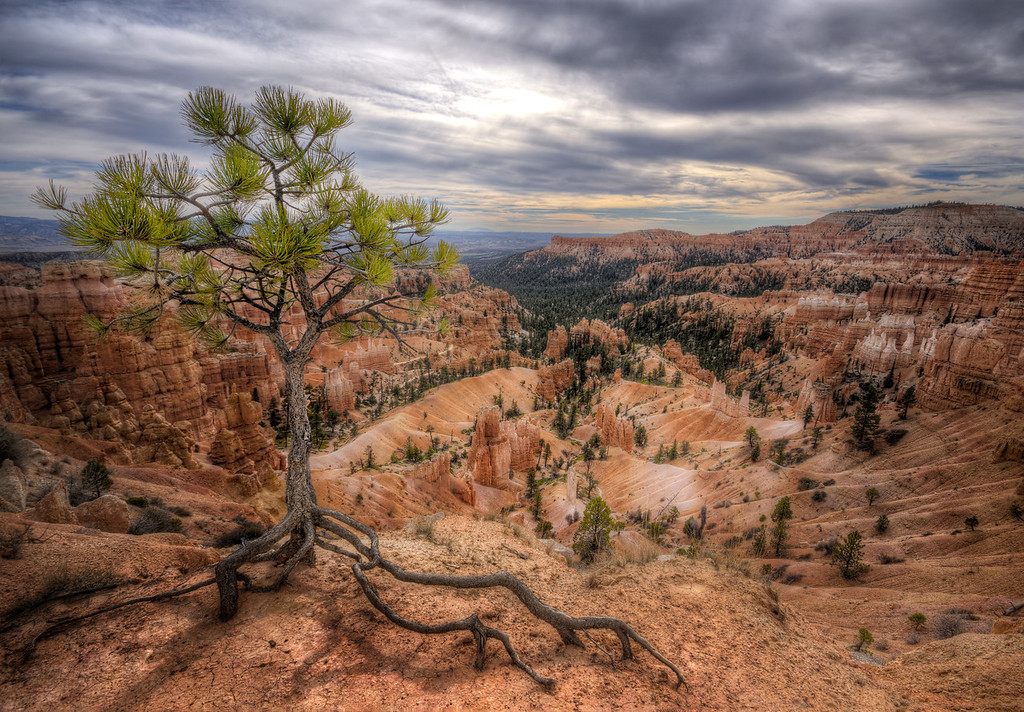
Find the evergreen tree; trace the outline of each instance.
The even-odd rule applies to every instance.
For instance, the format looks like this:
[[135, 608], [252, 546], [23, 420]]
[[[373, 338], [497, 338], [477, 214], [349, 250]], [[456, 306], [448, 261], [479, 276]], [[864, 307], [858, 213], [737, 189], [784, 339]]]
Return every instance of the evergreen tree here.
[[858, 641], [855, 648], [859, 653], [861, 651], [865, 648], [870, 646], [874, 641], [872, 634], [867, 629], [861, 628], [858, 633]]
[[102, 492], [111, 488], [113, 484], [109, 469], [103, 464], [95, 459], [90, 459], [83, 468], [80, 475], [83, 487], [90, 495], [93, 500], [101, 496]]
[[873, 449], [875, 436], [880, 422], [880, 415], [876, 412], [880, 399], [880, 394], [870, 381], [865, 384], [861, 384], [859, 400], [854, 413], [851, 432], [861, 449]]
[[773, 448], [775, 455], [774, 461], [780, 466], [785, 464], [786, 460], [786, 447], [789, 441], [783, 439], [776, 442]]
[[644, 425], [638, 424], [634, 430], [634, 443], [640, 447], [644, 447], [647, 445], [648, 439], [647, 431]]
[[784, 496], [777, 503], [771, 515], [771, 520], [775, 523], [771, 530], [770, 542], [770, 546], [774, 551], [776, 556], [781, 556], [785, 548], [788, 535], [788, 520], [793, 517], [790, 500], [788, 496]]
[[755, 427], [750, 425], [744, 433], [744, 437], [747, 442], [749, 447], [753, 448], [761, 439]]
[[819, 446], [822, 441], [824, 429], [820, 426], [816, 426], [812, 432], [812, 447], [816, 450]]
[[385, 332], [402, 339], [402, 332], [416, 327], [415, 312], [435, 302], [435, 290], [405, 293], [395, 288], [395, 267], [412, 267], [438, 272], [448, 271], [459, 259], [456, 251], [440, 241], [431, 252], [426, 243], [434, 227], [446, 221], [448, 211], [438, 203], [407, 198], [379, 198], [360, 186], [351, 169], [351, 155], [341, 152], [334, 138], [352, 119], [346, 106], [328, 97], [312, 100], [288, 88], [262, 87], [249, 107], [219, 89], [205, 87], [187, 95], [181, 112], [196, 142], [208, 146], [213, 154], [207, 170], [196, 169], [184, 155], [127, 155], [106, 159], [98, 171], [93, 195], [70, 203], [66, 190], [51, 183], [32, 196], [36, 203], [61, 213], [61, 230], [76, 246], [88, 249], [113, 265], [135, 294], [124, 313], [109, 322], [91, 316], [90, 325], [102, 334], [116, 327], [149, 334], [163, 315], [172, 313], [184, 329], [211, 346], [228, 346], [237, 327], [264, 338], [282, 363], [292, 443], [288, 456], [286, 487], [287, 513], [277, 526], [222, 559], [217, 566], [221, 618], [231, 618], [238, 609], [240, 567], [271, 550], [282, 538], [292, 540], [281, 576], [286, 578], [299, 560], [309, 560], [312, 547], [325, 542], [316, 534], [325, 522], [335, 529], [356, 530], [348, 516], [318, 505], [308, 462], [313, 443], [303, 375], [313, 349], [326, 334], [342, 340]]
[[761, 558], [767, 555], [768, 549], [768, 533], [766, 524], [762, 524], [753, 535], [752, 542], [752, 555], [756, 558]]
[[912, 385], [900, 395], [898, 402], [898, 408], [899, 418], [904, 420], [907, 418], [909, 409], [916, 401], [916, 385]]
[[802, 414], [804, 428], [806, 429], [811, 421], [813, 420], [815, 415], [814, 411], [813, 404], [809, 404]]
[[862, 562], [864, 546], [862, 541], [862, 537], [859, 531], [853, 529], [845, 539], [841, 540], [832, 547], [832, 564], [838, 567], [842, 576], [848, 579], [856, 577], [866, 568]]
[[893, 387], [895, 383], [895, 361], [887, 374], [883, 380], [883, 388], [887, 390]]
[[615, 526], [611, 516], [611, 511], [602, 498], [594, 497], [587, 505], [581, 522], [574, 538], [573, 549], [585, 564], [591, 564], [598, 554], [610, 547], [610, 533]]

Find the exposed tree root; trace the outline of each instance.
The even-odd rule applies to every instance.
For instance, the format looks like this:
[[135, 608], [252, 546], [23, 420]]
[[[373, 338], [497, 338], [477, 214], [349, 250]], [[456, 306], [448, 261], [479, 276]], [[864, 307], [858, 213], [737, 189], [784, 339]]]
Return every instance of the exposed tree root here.
[[67, 617], [51, 621], [49, 626], [34, 637], [23, 652], [25, 659], [33, 652], [39, 641], [49, 637], [67, 627], [77, 623], [102, 614], [140, 603], [160, 601], [184, 595], [216, 583], [216, 578], [211, 578], [186, 587], [178, 588], [148, 596], [138, 597], [100, 608], [85, 614]]
[[[38, 641], [78, 622], [131, 605], [177, 597], [216, 583], [219, 591], [221, 620], [227, 620], [237, 612], [240, 580], [249, 591], [268, 592], [280, 589], [296, 566], [303, 561], [311, 561], [315, 546], [354, 559], [351, 569], [367, 600], [390, 621], [403, 628], [426, 635], [465, 631], [472, 634], [476, 643], [476, 669], [482, 669], [485, 663], [487, 639], [500, 641], [513, 664], [543, 686], [554, 685], [554, 679], [539, 674], [523, 660], [505, 632], [485, 624], [476, 612], [464, 619], [434, 624], [424, 624], [404, 617], [385, 603], [367, 575], [370, 570], [381, 569], [399, 581], [422, 585], [466, 589], [502, 587], [512, 592], [532, 615], [551, 626], [565, 644], [583, 647], [580, 631], [615, 663], [614, 657], [591, 636], [590, 631], [602, 629], [614, 632], [619, 640], [624, 660], [634, 659], [632, 643], [638, 644], [677, 676], [676, 687], [688, 686], [680, 670], [622, 619], [602, 616], [574, 617], [544, 603], [519, 579], [505, 571], [482, 575], [461, 575], [408, 571], [381, 556], [378, 535], [370, 528], [341, 512], [315, 506], [305, 517], [292, 510], [277, 525], [255, 540], [245, 542], [216, 565], [214, 577], [192, 585], [117, 603], [84, 614], [54, 621], [31, 641], [25, 656], [32, 652]], [[269, 584], [255, 585], [248, 575], [238, 569], [247, 562], [278, 560], [281, 570]], [[327, 540], [323, 534], [332, 535], [352, 546], [352, 551]], [[288, 541], [274, 548], [286, 536]]]
[[[634, 659], [632, 644], [636, 643], [673, 672], [677, 679], [676, 687], [687, 685], [680, 670], [628, 624], [617, 618], [601, 616], [573, 617], [545, 604], [519, 579], [505, 571], [469, 576], [408, 571], [381, 556], [377, 532], [339, 511], [313, 505], [313, 510], [299, 521], [290, 513], [278, 525], [256, 540], [246, 543], [217, 565], [217, 581], [220, 592], [220, 615], [224, 621], [233, 616], [238, 606], [238, 581], [243, 580], [248, 590], [265, 591], [278, 589], [297, 564], [316, 546], [355, 559], [352, 570], [364, 594], [372, 605], [396, 625], [421, 634], [440, 634], [463, 630], [473, 634], [477, 647], [476, 668], [483, 667], [487, 639], [492, 638], [501, 642], [513, 663], [541, 685], [550, 686], [555, 680], [540, 675], [521, 659], [506, 633], [484, 624], [476, 613], [462, 620], [428, 625], [403, 617], [384, 602], [365, 573], [378, 568], [400, 581], [422, 585], [467, 589], [502, 587], [512, 592], [535, 617], [551, 626], [565, 644], [585, 647], [578, 633], [582, 632], [593, 641], [588, 631], [603, 629], [613, 631], [621, 644], [623, 660]], [[282, 537], [291, 536], [289, 543], [281, 547], [278, 552], [298, 540], [301, 531], [301, 545], [291, 548], [290, 555], [273, 584], [255, 587], [239, 574], [239, 567], [249, 561], [267, 558], [266, 554]], [[351, 551], [326, 540], [316, 532], [318, 528], [352, 545]], [[609, 658], [611, 653], [598, 646]]]

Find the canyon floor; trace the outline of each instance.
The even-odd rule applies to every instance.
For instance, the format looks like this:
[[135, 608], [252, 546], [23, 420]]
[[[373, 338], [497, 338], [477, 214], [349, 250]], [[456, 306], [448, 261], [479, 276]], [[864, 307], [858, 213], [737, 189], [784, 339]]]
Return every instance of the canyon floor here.
[[[702, 236], [650, 229], [608, 238], [554, 237], [550, 246], [491, 265], [488, 287], [460, 267], [441, 284], [436, 310], [424, 315], [413, 355], [376, 336], [317, 345], [306, 368], [307, 414], [317, 415], [318, 444], [310, 462], [318, 501], [379, 530], [385, 553], [406, 568], [448, 573], [511, 571], [547, 602], [572, 614], [620, 616], [683, 670], [688, 686], [675, 690], [669, 670], [641, 650], [633, 661], [621, 661], [614, 635], [595, 634], [584, 649], [568, 648], [506, 592], [416, 587], [370, 572], [384, 599], [410, 618], [431, 623], [478, 613], [489, 624], [507, 631], [527, 662], [558, 681], [547, 691], [514, 666], [492, 641], [483, 671], [473, 669], [474, 645], [468, 633], [426, 637], [393, 626], [365, 600], [344, 557], [320, 552], [316, 567], [299, 566], [278, 593], [243, 593], [239, 615], [222, 624], [211, 585], [163, 601], [140, 603], [49, 632], [51, 622], [210, 579], [213, 564], [284, 516], [283, 373], [266, 338], [244, 334], [224, 352], [208, 352], [169, 318], [143, 338], [116, 332], [99, 341], [82, 316], [114, 317], [131, 299], [128, 285], [100, 261], [0, 269], [0, 673], [2, 710], [331, 709], [571, 709], [1015, 711], [1024, 707], [1024, 212], [1017, 207], [940, 205], [834, 213], [808, 224]], [[593, 566], [583, 566], [571, 548], [590, 497], [606, 501], [619, 528]], [[785, 497], [793, 512], [779, 553], [756, 550], [755, 540]], [[844, 579], [829, 552], [854, 531], [863, 538], [863, 571]], [[86, 493], [82, 473], [91, 459], [110, 467], [110, 489]], [[426, 276], [402, 271], [403, 290], [426, 287]], [[250, 566], [257, 582], [273, 576], [270, 563]], [[540, 498], [525, 497], [532, 468]], [[853, 650], [863, 629], [874, 638], [863, 650]]]

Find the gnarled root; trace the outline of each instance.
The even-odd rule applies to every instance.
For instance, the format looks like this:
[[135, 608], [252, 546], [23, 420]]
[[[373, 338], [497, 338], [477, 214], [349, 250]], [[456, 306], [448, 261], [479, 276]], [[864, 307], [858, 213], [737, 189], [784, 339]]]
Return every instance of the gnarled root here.
[[[486, 625], [474, 614], [464, 619], [431, 625], [419, 623], [403, 617], [385, 604], [365, 573], [379, 567], [400, 581], [433, 586], [444, 586], [458, 589], [504, 587], [513, 593], [534, 616], [552, 626], [565, 644], [583, 647], [578, 631], [590, 637], [589, 630], [604, 629], [614, 632], [621, 644], [623, 660], [633, 659], [632, 643], [639, 645], [673, 672], [677, 679], [676, 687], [687, 685], [681, 671], [630, 626], [619, 618], [596, 616], [576, 618], [545, 604], [519, 579], [504, 571], [483, 575], [460, 576], [445, 574], [407, 571], [380, 556], [376, 533], [347, 516], [333, 510], [318, 508], [322, 526], [348, 540], [367, 561], [357, 560], [352, 566], [353, 573], [370, 603], [395, 624], [421, 634], [437, 634], [466, 629], [472, 633], [477, 645], [477, 669], [483, 666], [487, 638], [494, 638], [502, 642], [512, 662], [540, 684], [550, 686], [555, 680], [540, 675], [522, 660], [504, 632]], [[348, 526], [353, 526], [371, 540], [368, 547], [358, 537], [328, 519], [336, 519]]]
[[[280, 588], [298, 563], [311, 557], [314, 546], [355, 559], [352, 571], [364, 594], [372, 605], [396, 625], [421, 634], [442, 634], [461, 630], [471, 632], [476, 643], [476, 668], [483, 668], [487, 639], [495, 639], [501, 642], [513, 663], [541, 685], [550, 686], [555, 680], [539, 674], [523, 661], [506, 633], [483, 623], [477, 613], [460, 620], [428, 625], [403, 617], [385, 603], [366, 574], [378, 567], [400, 581], [422, 585], [467, 589], [501, 587], [511, 591], [535, 617], [551, 626], [565, 644], [584, 647], [579, 632], [592, 639], [589, 631], [604, 629], [614, 632], [618, 638], [624, 660], [633, 659], [633, 643], [637, 644], [672, 671], [677, 679], [676, 687], [687, 685], [680, 670], [628, 624], [617, 618], [601, 616], [573, 617], [544, 603], [519, 579], [505, 571], [484, 575], [461, 576], [446, 574], [408, 571], [381, 556], [376, 532], [354, 519], [338, 511], [316, 506], [303, 518], [290, 512], [279, 524], [257, 539], [245, 543], [216, 566], [216, 579], [220, 595], [220, 618], [225, 621], [234, 615], [238, 606], [238, 582], [242, 581], [251, 591], [273, 591]], [[281, 563], [281, 570], [272, 583], [256, 587], [239, 569], [243, 564], [261, 560], [275, 560]], [[275, 545], [287, 535], [289, 540], [275, 549]], [[345, 541], [352, 549], [340, 546]]]

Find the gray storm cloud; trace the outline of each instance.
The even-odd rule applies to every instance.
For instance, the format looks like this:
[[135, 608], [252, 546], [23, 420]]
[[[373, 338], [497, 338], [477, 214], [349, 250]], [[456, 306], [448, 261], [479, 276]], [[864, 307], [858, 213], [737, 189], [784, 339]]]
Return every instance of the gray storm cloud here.
[[0, 214], [41, 216], [26, 198], [46, 177], [55, 176], [79, 192], [89, 189], [91, 168], [108, 155], [131, 151], [187, 151], [202, 159], [178, 120], [178, 107], [186, 92], [202, 85], [220, 86], [246, 99], [260, 84], [277, 83], [348, 102], [357, 121], [344, 137], [365, 182], [374, 190], [439, 197], [454, 209], [453, 227], [607, 232], [653, 224], [689, 230], [733, 229], [781, 219], [802, 220], [833, 209], [952, 199], [1019, 204], [1024, 193], [1024, 15], [1016, 1], [827, 2], [539, 0], [452, 2], [437, 0], [366, 2], [123, 2], [6, 2], [0, 11]]

